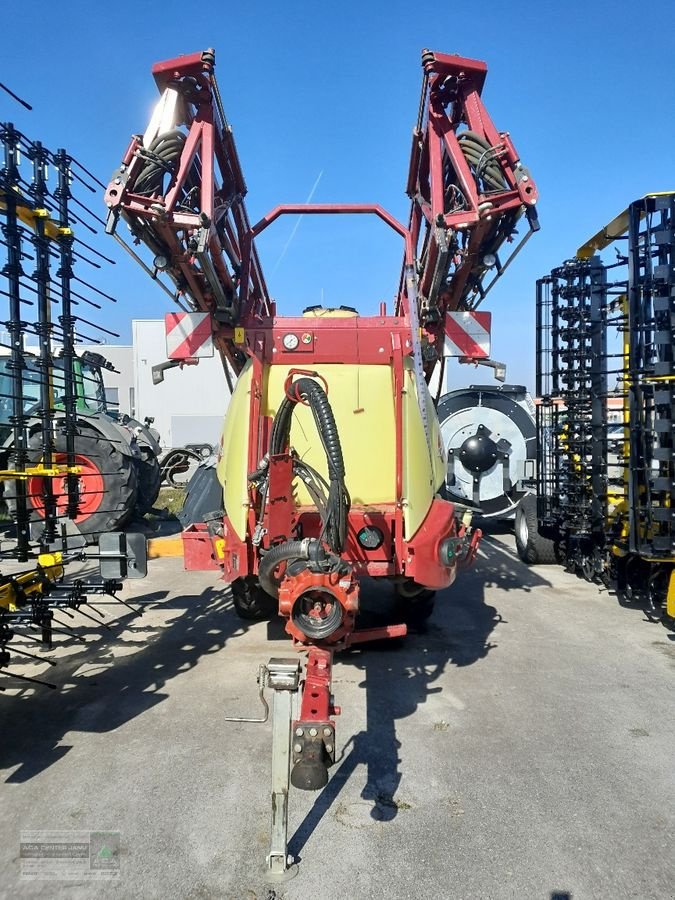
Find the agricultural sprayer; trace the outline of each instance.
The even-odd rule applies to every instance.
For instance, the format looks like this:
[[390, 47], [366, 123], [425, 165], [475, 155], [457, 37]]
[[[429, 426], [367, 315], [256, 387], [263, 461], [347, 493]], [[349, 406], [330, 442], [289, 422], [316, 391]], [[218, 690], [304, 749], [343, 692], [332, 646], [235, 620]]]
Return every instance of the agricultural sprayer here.
[[[331, 679], [334, 652], [358, 643], [406, 635], [407, 624], [430, 615], [435, 591], [449, 587], [475, 555], [481, 535], [472, 525], [469, 507], [459, 508], [439, 495], [447, 475], [447, 459], [428, 382], [449, 355], [493, 366], [487, 346], [471, 338], [477, 322], [489, 329], [489, 314], [475, 311], [512, 258], [501, 258], [505, 247], [517, 252], [538, 226], [535, 208], [538, 193], [507, 132], [497, 132], [480, 97], [488, 68], [480, 61], [423, 51], [423, 86], [406, 188], [411, 204], [409, 223], [401, 223], [377, 203], [281, 204], [251, 225], [245, 206], [246, 185], [214, 75], [215, 53], [209, 50], [155, 64], [152, 72], [161, 96], [148, 126], [133, 137], [105, 192], [110, 234], [125, 222], [137, 244], [146, 246], [153, 263], [144, 265], [181, 309], [171, 314], [171, 330], [183, 328], [172, 355], [189, 362], [207, 337], [219, 350], [227, 377], [237, 376], [224, 425], [217, 475], [222, 486], [222, 508], [206, 522], [187, 528], [183, 535], [186, 568], [218, 570], [230, 584], [237, 612], [250, 619], [278, 613], [296, 646], [306, 652], [304, 675], [298, 658], [270, 660], [258, 679], [274, 691], [272, 839], [267, 868], [272, 876], [288, 875], [287, 837], [288, 783], [310, 791], [324, 786], [336, 757], [335, 716]], [[374, 215], [402, 239], [403, 260], [392, 309], [382, 303], [377, 315], [361, 315], [353, 308], [311, 308], [296, 316], [279, 316], [263, 273], [255, 239], [283, 215]], [[398, 599], [399, 620], [383, 627], [359, 629], [359, 587], [364, 576], [389, 580]]]

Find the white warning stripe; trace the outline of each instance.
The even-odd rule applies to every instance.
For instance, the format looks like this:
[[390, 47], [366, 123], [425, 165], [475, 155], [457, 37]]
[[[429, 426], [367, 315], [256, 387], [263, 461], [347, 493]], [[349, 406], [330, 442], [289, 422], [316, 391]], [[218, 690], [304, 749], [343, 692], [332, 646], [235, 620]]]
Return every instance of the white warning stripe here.
[[207, 357], [212, 357], [214, 353], [210, 313], [191, 313], [179, 312], [166, 314], [165, 319], [167, 356], [171, 359], [181, 359]]
[[479, 312], [463, 311], [449, 313], [446, 320], [443, 356], [450, 357], [489, 358], [490, 354], [491, 333], [491, 312]]

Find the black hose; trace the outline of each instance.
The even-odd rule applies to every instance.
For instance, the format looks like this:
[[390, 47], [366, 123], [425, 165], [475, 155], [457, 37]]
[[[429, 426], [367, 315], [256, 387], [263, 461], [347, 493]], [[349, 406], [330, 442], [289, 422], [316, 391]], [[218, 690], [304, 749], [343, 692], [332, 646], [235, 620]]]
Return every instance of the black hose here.
[[494, 155], [496, 151], [488, 142], [475, 132], [467, 130], [458, 134], [457, 139], [467, 161], [473, 169], [477, 181], [482, 181], [487, 188], [498, 191], [506, 189], [506, 182], [500, 165]]
[[305, 560], [309, 559], [310, 545], [310, 539], [300, 540], [290, 540], [274, 546], [265, 554], [260, 563], [258, 574], [260, 584], [270, 596], [278, 598], [279, 586], [273, 577], [274, 569], [283, 562], [300, 559]]
[[[310, 378], [300, 378], [292, 384], [298, 396], [305, 398], [310, 405], [327, 457], [330, 471], [339, 479], [344, 479], [345, 473], [343, 456], [336, 423], [331, 406], [323, 389], [317, 382]], [[281, 404], [273, 425], [271, 444], [271, 454], [283, 453], [288, 442], [293, 408], [298, 401], [287, 397]]]
[[186, 137], [182, 131], [176, 129], [157, 136], [147, 149], [142, 149], [137, 152], [144, 159], [145, 163], [136, 179], [133, 187], [134, 193], [148, 195], [164, 193], [163, 188], [164, 178], [167, 173], [173, 175], [184, 146]]
[[330, 484], [322, 521], [321, 538], [326, 540], [333, 551], [338, 554], [342, 552], [346, 540], [347, 518], [350, 505], [350, 499], [344, 481], [345, 471], [343, 454], [334, 415], [326, 394], [320, 384], [311, 378], [305, 377], [293, 382], [293, 394], [282, 401], [273, 424], [270, 442], [270, 454], [275, 455], [285, 453], [290, 440], [290, 433], [293, 411], [297, 403], [302, 399], [310, 406], [327, 459]]

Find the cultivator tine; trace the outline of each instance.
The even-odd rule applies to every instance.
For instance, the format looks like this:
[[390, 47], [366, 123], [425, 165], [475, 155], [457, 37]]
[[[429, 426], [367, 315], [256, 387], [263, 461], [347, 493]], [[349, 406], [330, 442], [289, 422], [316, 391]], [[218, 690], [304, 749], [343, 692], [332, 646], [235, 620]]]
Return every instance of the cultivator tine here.
[[101, 620], [105, 618], [103, 613], [96, 609], [94, 605], [84, 600], [77, 608], [78, 612], [82, 613], [81, 606], [85, 605], [92, 610], [93, 613], [101, 619]]
[[29, 111], [32, 111], [33, 107], [26, 101], [24, 100], [8, 87], [0, 82], [0, 88], [4, 91], [23, 107]]
[[[1, 555], [25, 562], [35, 558], [35, 568], [0, 579], [0, 671], [24, 681], [53, 688], [54, 684], [13, 672], [8, 666], [12, 650], [18, 658], [56, 664], [50, 660], [8, 643], [17, 632], [51, 650], [56, 636], [88, 643], [77, 631], [77, 613], [94, 625], [111, 630], [103, 612], [88, 604], [88, 593], [106, 594], [136, 614], [143, 612], [117, 596], [127, 571], [136, 578], [145, 573], [145, 556], [130, 536], [117, 555], [107, 552], [107, 560], [117, 559], [121, 578], [64, 582], [64, 567], [70, 562], [100, 558], [85, 551], [70, 533], [91, 493], [76, 467], [78, 431], [78, 385], [100, 384], [77, 358], [74, 342], [88, 337], [77, 329], [78, 323], [109, 337], [119, 337], [118, 333], [74, 312], [79, 302], [101, 310], [101, 298], [116, 303], [113, 295], [79, 276], [75, 269], [76, 262], [85, 263], [97, 270], [115, 260], [75, 235], [73, 226], [78, 224], [94, 235], [98, 230], [73, 211], [74, 205], [103, 226], [104, 220], [73, 194], [77, 185], [94, 194], [104, 184], [62, 148], [53, 154], [38, 141], [30, 141], [9, 123], [0, 125], [3, 165], [0, 180], [1, 245], [6, 251], [1, 295], [8, 298], [6, 373], [0, 396], [11, 403], [11, 414], [3, 424], [11, 431], [11, 446], [4, 450], [3, 480], [13, 483], [13, 490], [4, 494], [11, 500], [17, 543]], [[106, 446], [126, 440], [121, 432], [116, 442], [97, 434], [99, 474], [105, 479], [110, 474], [104, 464]], [[39, 541], [31, 542], [29, 521], [36, 508], [42, 513]], [[25, 354], [25, 335], [35, 335], [39, 347], [36, 358]], [[51, 347], [55, 339], [63, 351], [57, 364]], [[48, 186], [49, 169], [56, 171], [56, 185], [52, 192]], [[21, 170], [22, 156], [31, 163], [30, 177]], [[58, 378], [60, 408], [55, 407], [54, 378]], [[26, 308], [35, 309], [35, 321], [26, 321]], [[22, 268], [27, 259], [35, 266], [30, 274]], [[65, 482], [65, 490], [56, 487], [57, 480]], [[58, 315], [52, 316], [52, 304], [58, 306]], [[105, 500], [97, 509], [106, 513]]]
[[605, 446], [606, 430], [607, 358], [605, 321], [606, 307], [606, 273], [598, 256], [587, 261], [570, 260], [537, 283], [537, 388], [544, 403], [537, 411], [539, 439], [538, 494], [544, 520], [563, 532], [574, 535], [575, 552], [579, 555], [579, 565], [594, 571], [596, 553], [604, 553], [604, 532], [607, 513], [607, 472]]
[[[537, 392], [542, 400], [537, 409], [539, 523], [555, 536], [570, 567], [593, 579], [615, 580], [621, 591], [646, 602], [649, 616], [675, 618], [675, 509], [675, 370], [672, 323], [675, 312], [675, 277], [672, 263], [675, 250], [675, 194], [649, 195], [633, 203], [614, 221], [625, 233], [616, 237], [627, 241], [627, 253], [617, 252], [615, 261], [605, 266], [594, 251], [614, 241], [602, 231], [580, 248], [577, 259], [566, 262], [537, 283]], [[620, 437], [609, 430], [608, 402], [613, 399], [621, 404]], [[607, 352], [609, 332], [616, 333], [623, 346], [616, 352]], [[608, 377], [616, 375], [616, 389], [608, 390]]]
[[673, 462], [675, 399], [673, 380], [675, 373], [672, 346], [672, 317], [675, 310], [675, 277], [673, 273], [673, 256], [675, 252], [675, 195], [648, 197], [631, 205], [629, 209], [628, 245], [628, 269], [629, 275], [628, 308], [629, 333], [632, 337], [628, 354], [629, 416], [635, 438], [631, 443], [629, 474], [629, 497], [633, 518], [629, 549], [645, 557], [675, 557], [675, 524], [671, 511], [675, 506], [675, 495]]
[[[102, 621], [103, 615], [96, 611], [95, 611], [100, 618], [96, 618], [92, 615], [82, 610], [81, 606], [86, 604], [82, 601], [74, 605], [71, 603], [71, 608], [75, 610], [78, 614], [91, 621], [98, 626], [101, 626], [110, 632], [112, 630], [106, 622]], [[75, 618], [71, 614], [70, 618]], [[66, 611], [62, 608], [61, 608], [64, 613]]]
[[55, 195], [58, 204], [59, 228], [62, 237], [59, 242], [60, 256], [60, 267], [59, 271], [61, 296], [61, 314], [59, 318], [62, 334], [64, 368], [63, 366], [66, 461], [69, 470], [66, 477], [67, 497], [66, 513], [71, 520], [77, 517], [79, 503], [76, 478], [71, 471], [75, 463], [76, 402], [73, 375], [75, 359], [74, 340], [73, 334], [75, 323], [72, 313], [71, 282], [74, 277], [73, 270], [73, 255], [72, 251], [73, 239], [69, 213], [70, 183], [70, 159], [65, 149], [60, 149], [54, 157], [58, 175], [58, 185]]
[[[18, 171], [19, 159], [19, 135], [10, 122], [1, 128], [4, 147], [3, 192], [5, 205], [3, 231], [7, 244], [7, 262], [1, 273], [7, 278], [9, 301], [9, 320], [7, 324], [11, 346], [11, 356], [8, 365], [11, 380], [12, 408], [11, 423], [15, 466], [17, 473], [24, 472], [27, 461], [27, 426], [23, 403], [24, 338], [24, 325], [21, 312], [21, 290], [20, 281], [23, 271], [21, 266], [22, 246], [18, 212], [17, 189], [20, 178]], [[28, 561], [29, 541], [29, 520], [25, 484], [20, 478], [16, 483], [15, 515], [17, 548], [17, 559], [21, 562]]]
[[137, 615], [143, 615], [143, 610], [142, 606], [136, 607], [133, 606], [115, 595], [112, 596], [115, 601], [120, 603]]
[[[35, 325], [39, 340], [39, 408], [41, 443], [41, 457], [45, 468], [51, 469], [55, 452], [51, 378], [53, 363], [51, 352], [51, 340], [52, 330], [49, 291], [50, 280], [49, 241], [45, 229], [45, 222], [47, 195], [45, 172], [49, 155], [38, 141], [34, 146], [33, 159], [34, 164], [32, 194], [36, 206], [35, 233], [36, 265], [34, 276], [37, 285], [38, 303], [38, 321]], [[52, 479], [44, 479], [43, 485], [44, 521], [43, 543], [51, 543], [56, 537], [56, 519], [57, 511]]]

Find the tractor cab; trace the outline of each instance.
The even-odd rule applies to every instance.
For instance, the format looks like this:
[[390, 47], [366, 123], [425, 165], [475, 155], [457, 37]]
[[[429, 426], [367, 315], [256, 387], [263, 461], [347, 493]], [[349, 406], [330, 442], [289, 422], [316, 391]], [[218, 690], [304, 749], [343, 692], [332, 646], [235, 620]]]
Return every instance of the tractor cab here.
[[[100, 354], [86, 351], [79, 357], [75, 357], [73, 363], [73, 374], [77, 413], [94, 415], [100, 413], [110, 414], [107, 405], [102, 368], [113, 369], [112, 365]], [[53, 379], [54, 398], [56, 408], [63, 408], [63, 397], [65, 393], [64, 374], [64, 357], [60, 356], [54, 360]]]
[[[79, 357], [75, 357], [73, 363], [73, 378], [77, 412], [86, 415], [94, 415], [103, 413], [115, 418], [117, 417], [108, 410], [102, 372], [102, 368], [113, 369], [112, 365], [99, 354], [86, 351]], [[38, 409], [40, 394], [40, 371], [37, 357], [29, 353], [25, 353], [22, 373], [23, 391], [23, 412], [29, 415]], [[0, 360], [0, 444], [8, 437], [13, 401], [13, 382], [10, 367], [12, 359], [8, 356], [2, 356]], [[51, 371], [54, 408], [63, 411], [65, 394], [64, 356], [54, 357]]]
[[[9, 355], [3, 355], [0, 359], [0, 446], [4, 445], [11, 432], [11, 419], [13, 412], [13, 383], [12, 374], [10, 369], [11, 359]], [[25, 368], [23, 375], [23, 411], [27, 414], [39, 403], [40, 375], [33, 357], [25, 356], [26, 363], [33, 363]]]

